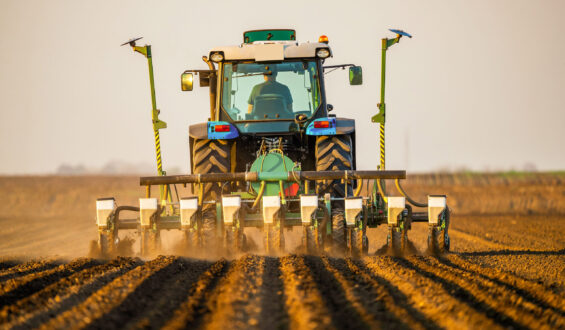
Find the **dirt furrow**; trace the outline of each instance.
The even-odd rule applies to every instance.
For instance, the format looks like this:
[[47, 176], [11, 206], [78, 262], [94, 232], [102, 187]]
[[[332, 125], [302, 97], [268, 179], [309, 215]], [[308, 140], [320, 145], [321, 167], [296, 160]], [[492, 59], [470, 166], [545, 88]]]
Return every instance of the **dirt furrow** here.
[[30, 295], [61, 279], [71, 275], [74, 273], [100, 264], [102, 262], [92, 259], [82, 258], [73, 261], [67, 264], [61, 265], [55, 268], [26, 275], [20, 278], [12, 279], [0, 284], [0, 308], [13, 304], [13, 303]]
[[296, 329], [305, 329], [319, 328], [330, 329], [336, 327], [332, 322], [330, 311], [327, 306], [311, 271], [306, 265], [302, 256], [290, 255], [281, 258], [281, 269], [284, 286], [284, 290], [288, 312], [290, 320], [290, 327]]
[[87, 327], [92, 329], [109, 328], [124, 328], [126, 324], [131, 321], [134, 323], [143, 317], [148, 310], [152, 309], [152, 305], [159, 299], [166, 295], [167, 291], [167, 285], [171, 285], [173, 280], [184, 271], [185, 265], [180, 258], [174, 258], [171, 263], [153, 273], [137, 285], [135, 289], [131, 292], [118, 304], [98, 318], [93, 320]]
[[264, 257], [265, 260], [261, 290], [261, 301], [260, 305], [261, 313], [259, 324], [259, 328], [264, 329], [274, 328], [281, 329], [288, 328], [289, 320], [288, 311], [285, 304], [284, 285], [282, 277], [280, 258], [270, 257]]
[[[149, 289], [140, 287], [135, 291], [139, 291], [141, 296], [137, 302], [123, 303], [122, 305], [128, 306], [127, 310], [119, 310], [120, 314], [131, 315], [138, 314], [139, 316], [129, 320], [127, 324], [121, 327], [127, 329], [152, 328], [160, 328], [172, 317], [174, 313], [182, 304], [186, 300], [191, 288], [197, 282], [204, 272], [208, 270], [212, 264], [211, 262], [199, 260], [182, 260], [167, 281], [163, 278], [155, 279], [155, 283], [151, 284], [147, 280]], [[106, 326], [105, 318], [100, 318], [100, 327]], [[131, 295], [127, 298], [131, 300], [136, 299], [135, 295]]]
[[250, 256], [248, 255], [236, 260], [230, 268], [225, 277], [220, 280], [208, 302], [208, 308], [210, 312], [204, 319], [202, 328], [211, 329], [240, 328], [253, 328], [258, 326], [260, 315], [260, 304], [261, 300], [260, 289], [262, 285], [265, 258], [257, 256]]
[[0, 283], [10, 279], [15, 278], [21, 277], [32, 273], [44, 271], [53, 268], [62, 264], [62, 262], [53, 260], [43, 260], [39, 261], [30, 261], [25, 263], [19, 264], [4, 270], [0, 271]]
[[494, 320], [474, 308], [473, 304], [463, 298], [453, 294], [449, 288], [446, 288], [440, 284], [408, 267], [400, 264], [401, 258], [385, 257], [372, 258], [364, 258], [365, 267], [374, 274], [387, 280], [409, 298], [411, 305], [422, 312], [425, 316], [441, 327], [456, 329], [474, 329], [478, 328], [499, 329], [503, 329]]
[[[477, 288], [470, 288], [464, 287], [459, 284], [449, 280], [436, 273], [430, 271], [430, 269], [423, 269], [416, 266], [413, 262], [406, 259], [397, 259], [396, 262], [404, 267], [413, 271], [418, 275], [430, 280], [434, 283], [439, 285], [454, 297], [460, 301], [465, 303], [476, 311], [482, 314], [482, 317], [488, 318], [501, 326], [514, 329], [525, 329], [526, 327], [521, 323], [510, 317], [505, 313], [499, 310], [494, 306], [485, 302], [485, 301], [476, 295], [481, 293]], [[415, 260], [415, 257], [409, 260]]]
[[58, 315], [87, 299], [90, 295], [117, 277], [122, 275], [136, 266], [140, 264], [140, 261], [129, 258], [119, 258], [113, 260], [106, 264], [90, 268], [74, 274], [55, 283], [27, 298], [19, 301], [15, 304], [8, 307], [6, 316], [2, 310], [2, 318], [0, 322], [8, 321], [14, 319], [5, 326], [17, 329], [24, 329], [33, 327], [37, 327], [51, 319], [53, 315]]
[[487, 278], [501, 285], [505, 285], [510, 289], [515, 291], [530, 302], [555, 311], [565, 317], [565, 297], [555, 293], [543, 285], [534, 281], [524, 279], [510, 273], [493, 268], [484, 267], [470, 262], [459, 256], [454, 254], [450, 254], [438, 260], [452, 267], [457, 267], [476, 274], [482, 277]]
[[375, 317], [368, 309], [371, 305], [367, 303], [374, 299], [374, 297], [368, 298], [371, 294], [358, 284], [356, 280], [351, 277], [351, 274], [347, 274], [345, 263], [342, 259], [331, 259], [331, 261], [326, 257], [322, 257], [321, 259], [325, 268], [330, 272], [336, 282], [334, 285], [340, 287], [345, 297], [355, 311], [361, 318], [365, 325], [371, 328], [383, 328], [385, 325], [389, 328], [401, 327], [401, 323], [397, 320], [389, 318], [382, 314]]
[[348, 284], [339, 274], [328, 267], [327, 258], [323, 258], [311, 256], [304, 256], [304, 263], [309, 269], [312, 275], [320, 293], [329, 311], [332, 321], [337, 328], [344, 328], [367, 329], [377, 326], [377, 323], [365, 309], [361, 305], [357, 298], [353, 295]]
[[470, 242], [474, 245], [478, 244], [486, 247], [492, 250], [513, 250], [518, 251], [523, 250], [523, 247], [516, 246], [503, 244], [492, 241], [479, 236], [468, 233], [452, 228], [449, 229], [449, 234], [453, 240], [458, 240], [462, 239]]
[[4, 271], [5, 270], [13, 267], [18, 265], [18, 262], [16, 261], [6, 260], [8, 261], [0, 261], [0, 271]]
[[346, 266], [338, 267], [343, 275], [348, 277], [352, 281], [358, 284], [357, 289], [362, 289], [369, 292], [368, 299], [365, 303], [372, 312], [376, 315], [378, 319], [385, 320], [394, 327], [395, 322], [400, 327], [406, 327], [412, 329], [436, 329], [438, 326], [410, 304], [406, 295], [388, 281], [381, 277], [369, 272], [364, 266], [360, 265], [360, 261], [355, 260], [349, 259], [334, 259], [335, 264], [341, 264], [345, 262]]
[[123, 275], [115, 279], [107, 285], [96, 291], [81, 303], [51, 319], [50, 321], [43, 324], [40, 328], [45, 329], [51, 329], [82, 328], [86, 326], [118, 306], [140, 285], [148, 278], [163, 269], [170, 266], [174, 262], [176, 258], [172, 257], [162, 257], [162, 256], [137, 267]]
[[77, 285], [81, 285], [83, 281], [88, 279], [105, 270], [112, 267], [110, 264], [105, 264], [86, 269], [73, 274], [45, 287], [41, 290], [10, 305], [5, 307], [0, 310], [0, 323], [5, 323], [10, 321], [15, 318], [21, 317], [26, 314], [44, 307], [52, 300], [60, 301], [61, 297], [65, 295], [70, 288]]
[[[531, 303], [525, 302], [522, 297], [506, 287], [499, 285], [493, 281], [485, 279], [475, 274], [445, 265], [434, 258], [413, 257], [408, 259], [413, 265], [423, 271], [442, 279], [451, 286], [459, 286], [458, 290], [465, 290], [471, 294], [479, 303], [487, 306], [487, 311], [499, 317], [502, 322], [508, 322], [510, 326], [515, 327], [518, 325], [531, 328], [546, 329], [565, 326], [565, 320], [550, 310], [545, 310], [541, 307]], [[508, 319], [512, 321], [505, 321]]]
[[196, 283], [192, 286], [187, 295], [187, 298], [178, 309], [175, 310], [174, 314], [163, 327], [163, 329], [176, 329], [195, 328], [201, 323], [203, 315], [208, 312], [207, 306], [206, 304], [214, 288], [227, 271], [227, 261], [223, 259], [215, 263], [200, 276]]

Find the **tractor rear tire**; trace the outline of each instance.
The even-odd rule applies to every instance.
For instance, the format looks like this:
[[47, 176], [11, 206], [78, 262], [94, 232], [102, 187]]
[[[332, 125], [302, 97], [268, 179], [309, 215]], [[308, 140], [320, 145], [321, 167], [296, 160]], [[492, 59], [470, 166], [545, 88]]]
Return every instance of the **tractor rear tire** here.
[[[315, 150], [316, 160], [316, 171], [353, 170], [353, 149], [351, 135], [334, 135], [332, 136], [318, 136], [316, 140], [316, 146]], [[334, 248], [342, 253], [345, 252], [346, 247], [345, 232], [344, 205], [344, 201], [333, 201], [332, 206], [331, 218], [332, 224], [332, 239]], [[330, 193], [332, 197], [337, 197], [341, 198], [352, 195], [352, 188], [351, 184], [346, 185], [339, 180], [325, 180], [323, 181], [318, 181], [316, 189], [319, 196]]]
[[[230, 153], [231, 143], [227, 140], [194, 139], [192, 146], [192, 174], [219, 173], [227, 173], [231, 171]], [[203, 246], [217, 245], [216, 236], [216, 205], [213, 203], [203, 203], [202, 210], [202, 216], [200, 230], [201, 241]], [[222, 192], [222, 187], [221, 183], [204, 183], [202, 193], [202, 201], [216, 201], [220, 200]]]
[[[351, 135], [335, 135], [333, 136], [318, 136], [316, 140], [316, 146], [315, 150], [316, 160], [316, 171], [353, 170], [353, 149]], [[334, 197], [346, 197], [345, 184], [338, 180], [325, 180], [323, 181], [318, 181], [317, 188], [318, 195], [322, 196], [326, 193], [330, 193]], [[347, 194], [349, 197], [352, 193], [351, 185], [348, 185]]]

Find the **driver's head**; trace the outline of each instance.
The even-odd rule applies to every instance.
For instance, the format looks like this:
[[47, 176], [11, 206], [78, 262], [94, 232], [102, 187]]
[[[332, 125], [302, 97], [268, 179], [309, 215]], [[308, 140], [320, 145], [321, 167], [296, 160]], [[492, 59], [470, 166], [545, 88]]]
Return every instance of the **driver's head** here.
[[[275, 81], [278, 72], [273, 68], [272, 69], [266, 72], [265, 71], [264, 77], [265, 81]], [[268, 73], [270, 72], [271, 74]]]

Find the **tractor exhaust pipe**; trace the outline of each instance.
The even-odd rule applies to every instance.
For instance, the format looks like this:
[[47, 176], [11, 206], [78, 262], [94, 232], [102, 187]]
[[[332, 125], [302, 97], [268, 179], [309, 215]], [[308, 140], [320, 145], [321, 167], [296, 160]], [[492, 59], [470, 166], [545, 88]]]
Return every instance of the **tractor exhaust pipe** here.
[[217, 80], [216, 69], [213, 62], [208, 59], [207, 56], [203, 56], [202, 59], [209, 67], [209, 69], [214, 71], [210, 73], [209, 80], [210, 108], [210, 120], [215, 120], [216, 99], [217, 85]]

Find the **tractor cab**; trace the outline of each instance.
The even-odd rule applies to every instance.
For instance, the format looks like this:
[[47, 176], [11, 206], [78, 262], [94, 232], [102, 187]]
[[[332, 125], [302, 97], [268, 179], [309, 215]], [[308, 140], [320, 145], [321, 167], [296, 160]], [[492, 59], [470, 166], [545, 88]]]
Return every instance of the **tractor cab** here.
[[268, 63], [245, 62], [236, 61], [223, 63], [221, 93], [221, 110], [219, 114], [220, 120], [234, 122], [241, 133], [262, 131], [273, 125], [262, 125], [266, 122], [279, 122], [276, 128], [288, 131], [294, 126], [296, 118], [312, 118], [319, 110], [319, 115], [324, 116], [326, 113], [323, 108], [318, 61], [311, 59]]
[[[322, 36], [317, 43], [300, 43], [296, 41], [296, 34], [294, 30], [256, 30], [244, 32], [243, 43], [236, 46], [217, 47], [211, 50], [206, 60], [211, 70], [205, 74], [204, 86], [208, 86], [217, 91], [214, 95], [213, 121], [227, 122], [235, 125], [240, 134], [297, 132], [315, 119], [327, 117], [328, 113], [324, 87], [324, 63], [327, 58], [332, 56], [327, 37]], [[188, 70], [182, 75], [183, 90], [191, 90], [194, 70]], [[350, 76], [354, 76], [353, 84], [361, 84], [361, 72], [360, 67], [350, 68]], [[201, 87], [204, 78], [201, 72]], [[185, 86], [184, 82], [189, 82], [191, 86]]]

